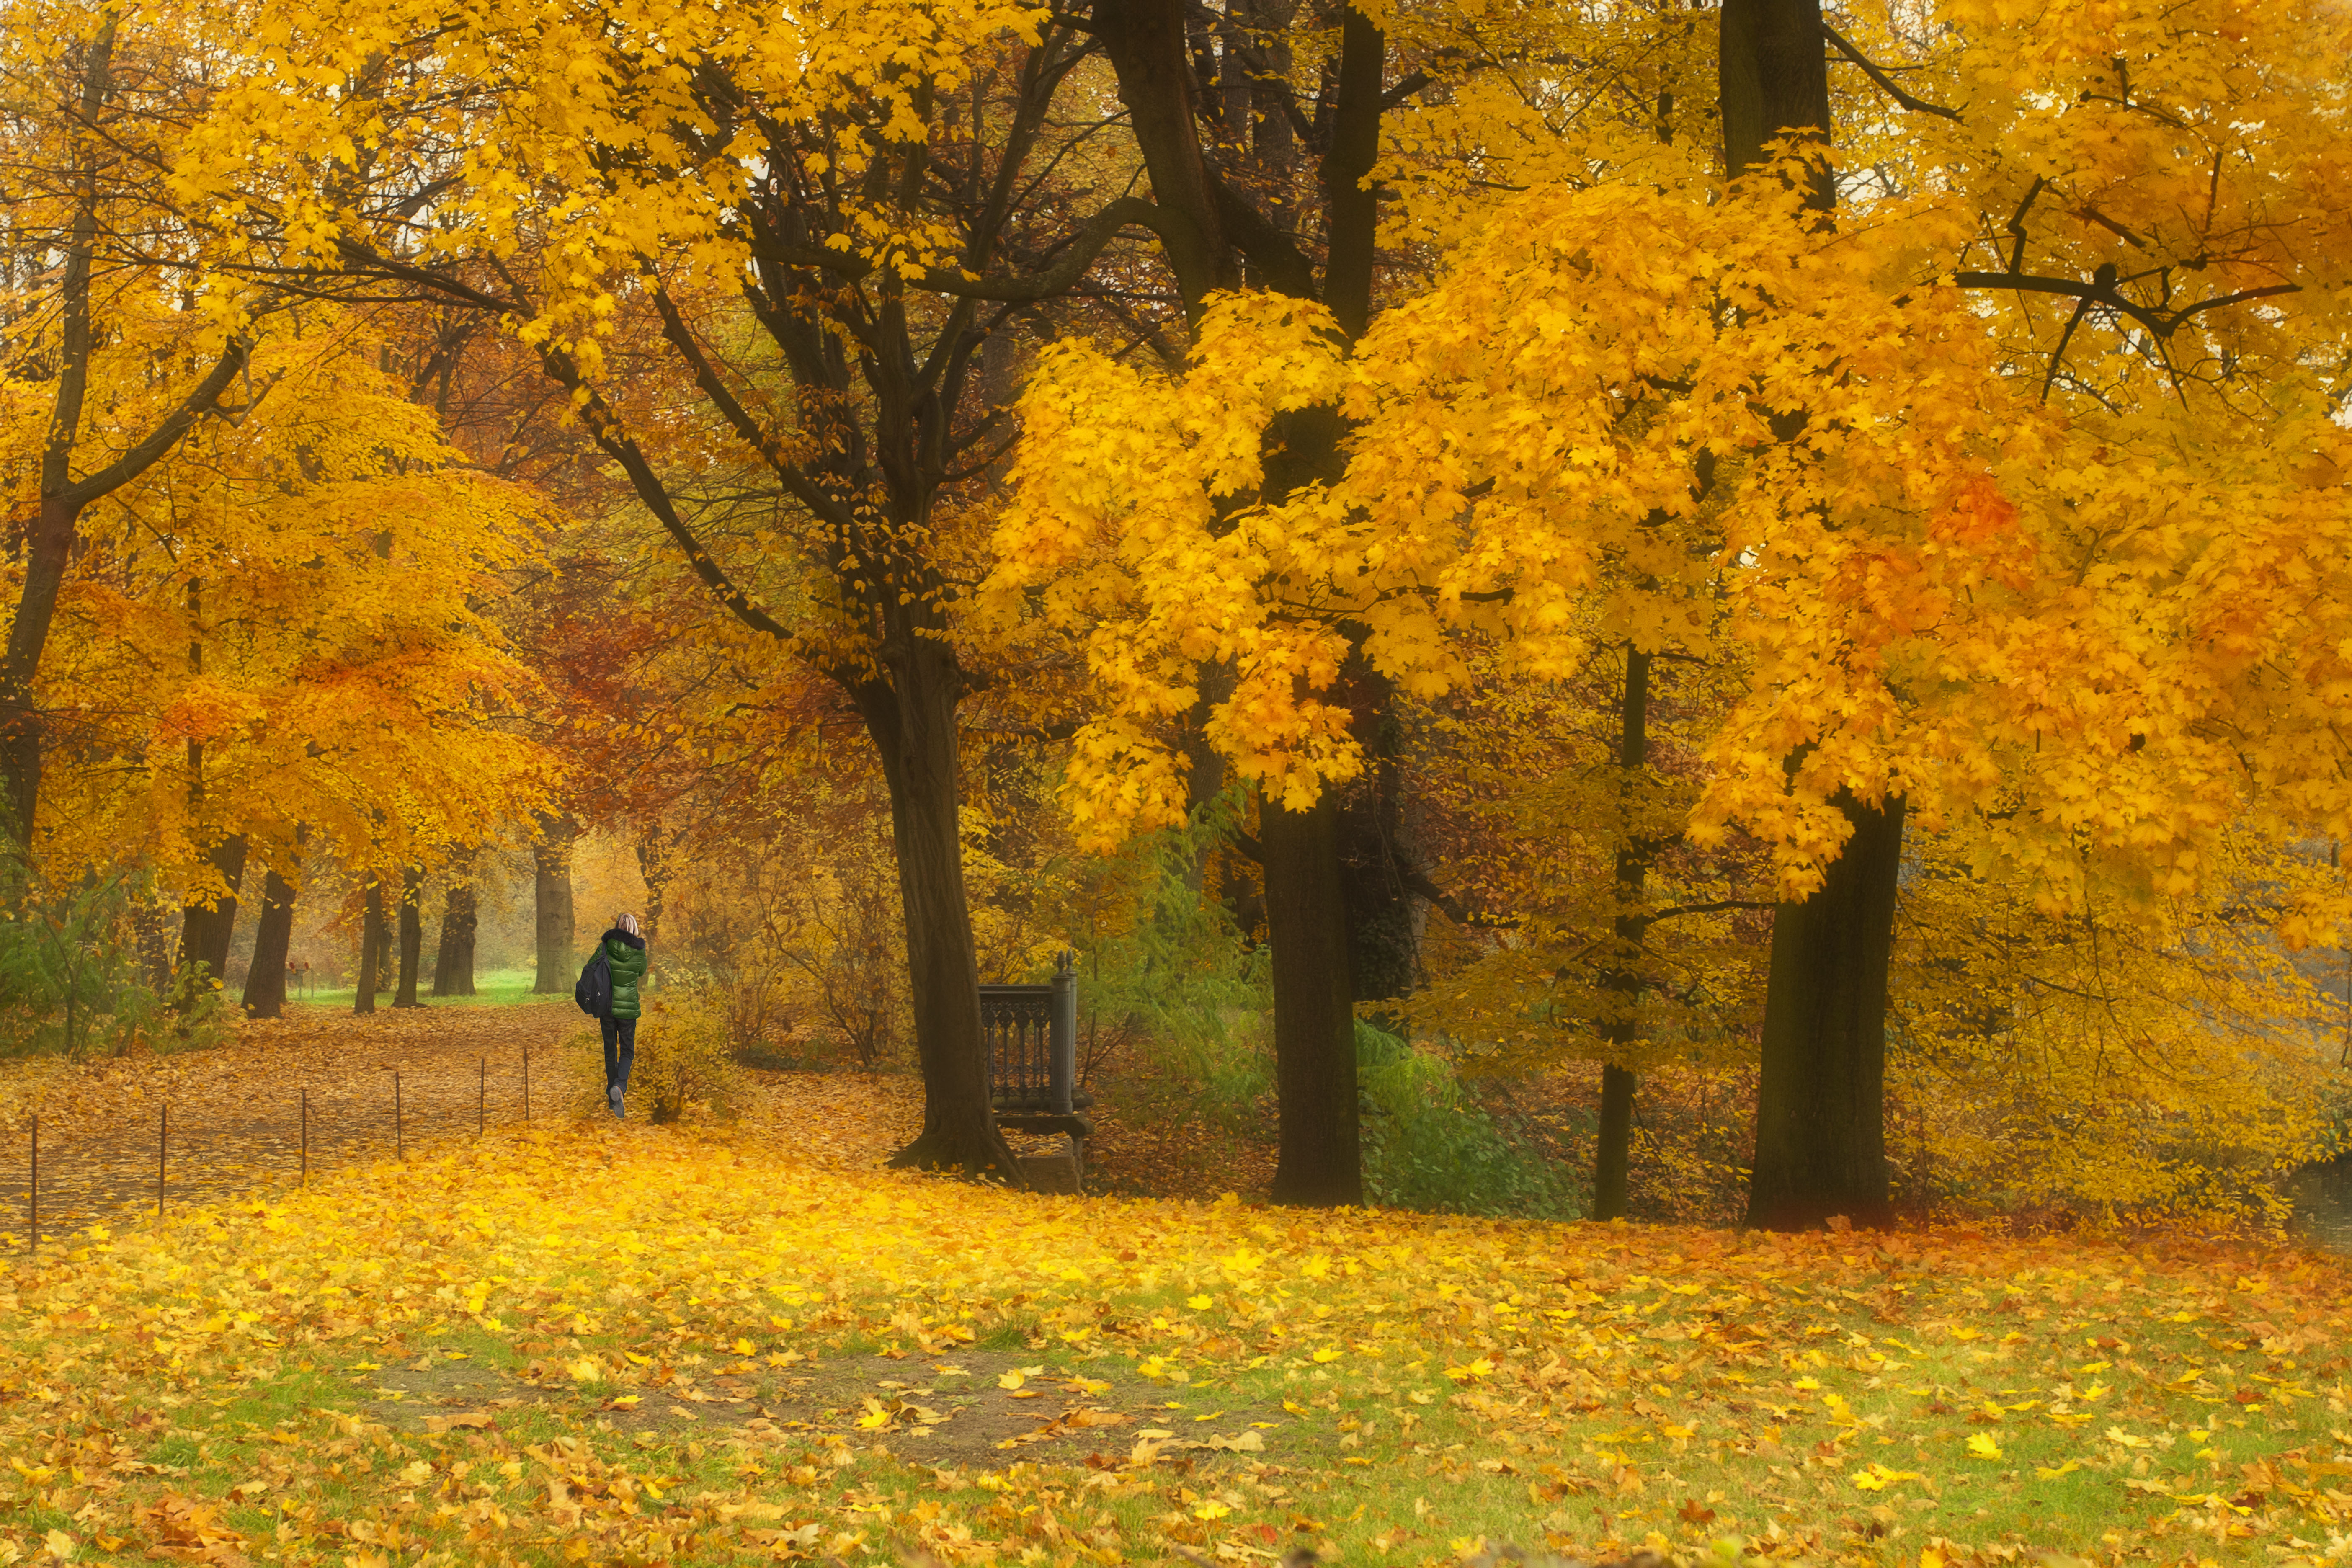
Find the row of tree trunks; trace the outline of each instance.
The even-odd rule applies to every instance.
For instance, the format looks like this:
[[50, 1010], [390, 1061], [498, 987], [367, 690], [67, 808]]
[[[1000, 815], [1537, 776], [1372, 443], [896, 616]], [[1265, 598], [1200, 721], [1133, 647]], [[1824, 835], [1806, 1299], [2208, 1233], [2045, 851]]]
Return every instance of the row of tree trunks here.
[[[298, 889], [273, 866], [265, 877], [264, 894], [241, 1007], [249, 1017], [272, 1018], [282, 1016]], [[449, 996], [474, 994], [474, 950], [478, 921], [475, 889], [463, 882], [451, 886], [441, 930], [432, 994]], [[394, 1006], [415, 1006], [422, 934], [418, 903], [421, 872], [412, 868], [404, 875], [399, 915], [400, 961]], [[194, 951], [197, 962], [226, 965], [236, 910], [234, 899], [209, 909], [191, 905], [184, 912], [183, 954]], [[372, 886], [369, 898], [375, 908], [362, 933], [362, 1012], [373, 1011], [374, 993], [382, 989], [384, 935], [381, 929], [381, 893]], [[201, 931], [202, 950], [189, 947], [192, 931]], [[241, 869], [243, 840], [236, 840], [234, 858]]]

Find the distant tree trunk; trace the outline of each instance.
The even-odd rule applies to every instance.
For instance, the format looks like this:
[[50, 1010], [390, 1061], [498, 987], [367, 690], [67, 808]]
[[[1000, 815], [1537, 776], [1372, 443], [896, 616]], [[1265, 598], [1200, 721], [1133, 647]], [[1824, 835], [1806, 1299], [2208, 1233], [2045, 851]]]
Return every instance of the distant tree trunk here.
[[358, 972], [355, 980], [354, 1014], [370, 1015], [375, 1011], [379, 967], [383, 947], [384, 921], [382, 885], [375, 874], [370, 871], [365, 890]]
[[213, 905], [184, 904], [180, 962], [184, 976], [194, 977], [195, 965], [202, 963], [206, 979], [215, 990], [223, 984], [226, 961], [230, 951], [243, 870], [247, 852], [247, 842], [244, 835], [231, 835], [216, 843], [205, 857], [227, 889]]
[[675, 841], [657, 819], [643, 824], [634, 849], [647, 893], [641, 919], [642, 933], [649, 945], [656, 939], [666, 906], [667, 888], [676, 869], [672, 852]]
[[532, 989], [536, 994], [567, 994], [572, 990], [572, 950], [575, 920], [570, 863], [580, 827], [570, 818], [541, 816], [539, 820], [539, 834], [533, 845], [537, 973]]
[[472, 880], [473, 857], [468, 853], [454, 864], [439, 933], [431, 994], [436, 996], [471, 996], [475, 994], [475, 952], [478, 921], [477, 890]]
[[421, 904], [423, 868], [413, 865], [404, 868], [398, 918], [399, 965], [394, 1007], [414, 1008], [424, 1005], [417, 995], [422, 947]]
[[977, 966], [961, 855], [956, 711], [961, 679], [950, 649], [918, 640], [914, 650], [894, 667], [892, 682], [866, 681], [850, 689], [881, 757], [887, 789], [907, 943], [911, 1011], [925, 1092], [924, 1124], [917, 1138], [890, 1159], [893, 1167], [998, 1173], [1014, 1185], [1026, 1185], [1021, 1168], [993, 1121], [979, 1011]]
[[1642, 986], [1638, 962], [1647, 926], [1638, 910], [1655, 845], [1636, 834], [1631, 823], [1639, 773], [1646, 764], [1646, 721], [1652, 656], [1628, 644], [1621, 702], [1619, 846], [1614, 864], [1615, 912], [1612, 922], [1613, 953], [1600, 980], [1606, 1008], [1600, 1029], [1605, 1050], [1601, 1110], [1596, 1147], [1593, 1219], [1602, 1221], [1623, 1217], [1626, 1208], [1636, 1075], [1622, 1065], [1638, 1037], [1637, 1010]]
[[298, 890], [273, 867], [267, 872], [255, 945], [242, 999], [243, 1011], [252, 1018], [276, 1018], [281, 1016], [286, 1000], [287, 970]]
[[1280, 1151], [1271, 1194], [1277, 1203], [1307, 1205], [1355, 1205], [1362, 1202], [1360, 1116], [1344, 878], [1338, 847], [1338, 805], [1328, 790], [1316, 805], [1298, 813], [1263, 800], [1259, 816], [1272, 959]]

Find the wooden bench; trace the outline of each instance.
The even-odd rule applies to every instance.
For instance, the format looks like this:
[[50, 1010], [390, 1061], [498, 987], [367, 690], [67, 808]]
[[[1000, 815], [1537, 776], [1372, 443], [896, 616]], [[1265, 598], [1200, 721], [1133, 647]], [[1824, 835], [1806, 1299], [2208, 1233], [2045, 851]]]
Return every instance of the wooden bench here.
[[992, 1107], [999, 1128], [1034, 1133], [1062, 1133], [1067, 1141], [1067, 1154], [1023, 1158], [1024, 1173], [1037, 1190], [1076, 1192], [1084, 1172], [1084, 1143], [1093, 1128], [1083, 1113], [1094, 1100], [1076, 1082], [1075, 954], [1064, 952], [1053, 980], [1044, 984], [983, 984], [979, 987], [983, 1036], [986, 1042]]

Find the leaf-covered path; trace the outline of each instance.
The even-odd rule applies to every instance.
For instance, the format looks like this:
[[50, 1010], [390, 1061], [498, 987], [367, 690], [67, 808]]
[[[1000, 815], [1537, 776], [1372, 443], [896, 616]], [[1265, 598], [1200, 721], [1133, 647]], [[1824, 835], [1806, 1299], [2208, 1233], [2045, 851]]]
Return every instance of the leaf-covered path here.
[[39, 1212], [43, 1234], [54, 1237], [97, 1221], [117, 1224], [154, 1214], [161, 1152], [166, 1209], [296, 1182], [303, 1168], [307, 1099], [308, 1166], [313, 1176], [525, 1119], [526, 1057], [538, 1115], [557, 1113], [564, 1087], [561, 1043], [583, 1023], [568, 997], [516, 1005], [382, 1010], [367, 1017], [298, 1006], [286, 1020], [240, 1022], [230, 1044], [199, 1052], [72, 1062], [54, 1058], [8, 1063], [0, 1079], [0, 1244], [17, 1248], [27, 1239], [32, 1119], [39, 1117]]
[[1645, 1545], [1678, 1557], [1996, 1568], [2051, 1552], [2104, 1563], [2339, 1563], [2352, 1555], [2352, 1271], [2338, 1258], [2254, 1246], [1990, 1237], [1969, 1229], [1804, 1237], [1026, 1194], [863, 1168], [897, 1106], [840, 1079], [782, 1084], [736, 1130], [537, 1121], [320, 1176], [310, 1186], [80, 1239], [0, 1279], [0, 1555], [343, 1563], [815, 1561], [1105, 1568], [1190, 1557], [1245, 1568], [1302, 1542], [1346, 1568], [1439, 1568], [1500, 1541], [1609, 1559]]

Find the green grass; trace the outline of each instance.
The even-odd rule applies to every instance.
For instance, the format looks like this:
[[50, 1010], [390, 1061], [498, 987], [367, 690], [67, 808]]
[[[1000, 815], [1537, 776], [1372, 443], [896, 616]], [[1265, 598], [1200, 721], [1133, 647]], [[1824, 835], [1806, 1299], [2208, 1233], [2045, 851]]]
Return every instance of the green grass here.
[[[436, 997], [429, 994], [429, 982], [420, 982], [419, 999], [428, 1008], [507, 1006], [553, 999], [532, 991], [536, 972], [532, 967], [513, 967], [477, 973], [475, 995], [468, 997]], [[335, 989], [323, 989], [288, 997], [288, 1014], [296, 1016], [311, 1010], [350, 1014], [356, 999], [356, 987], [349, 985]], [[377, 1001], [379, 1009], [390, 1007], [390, 994], [379, 991]]]

